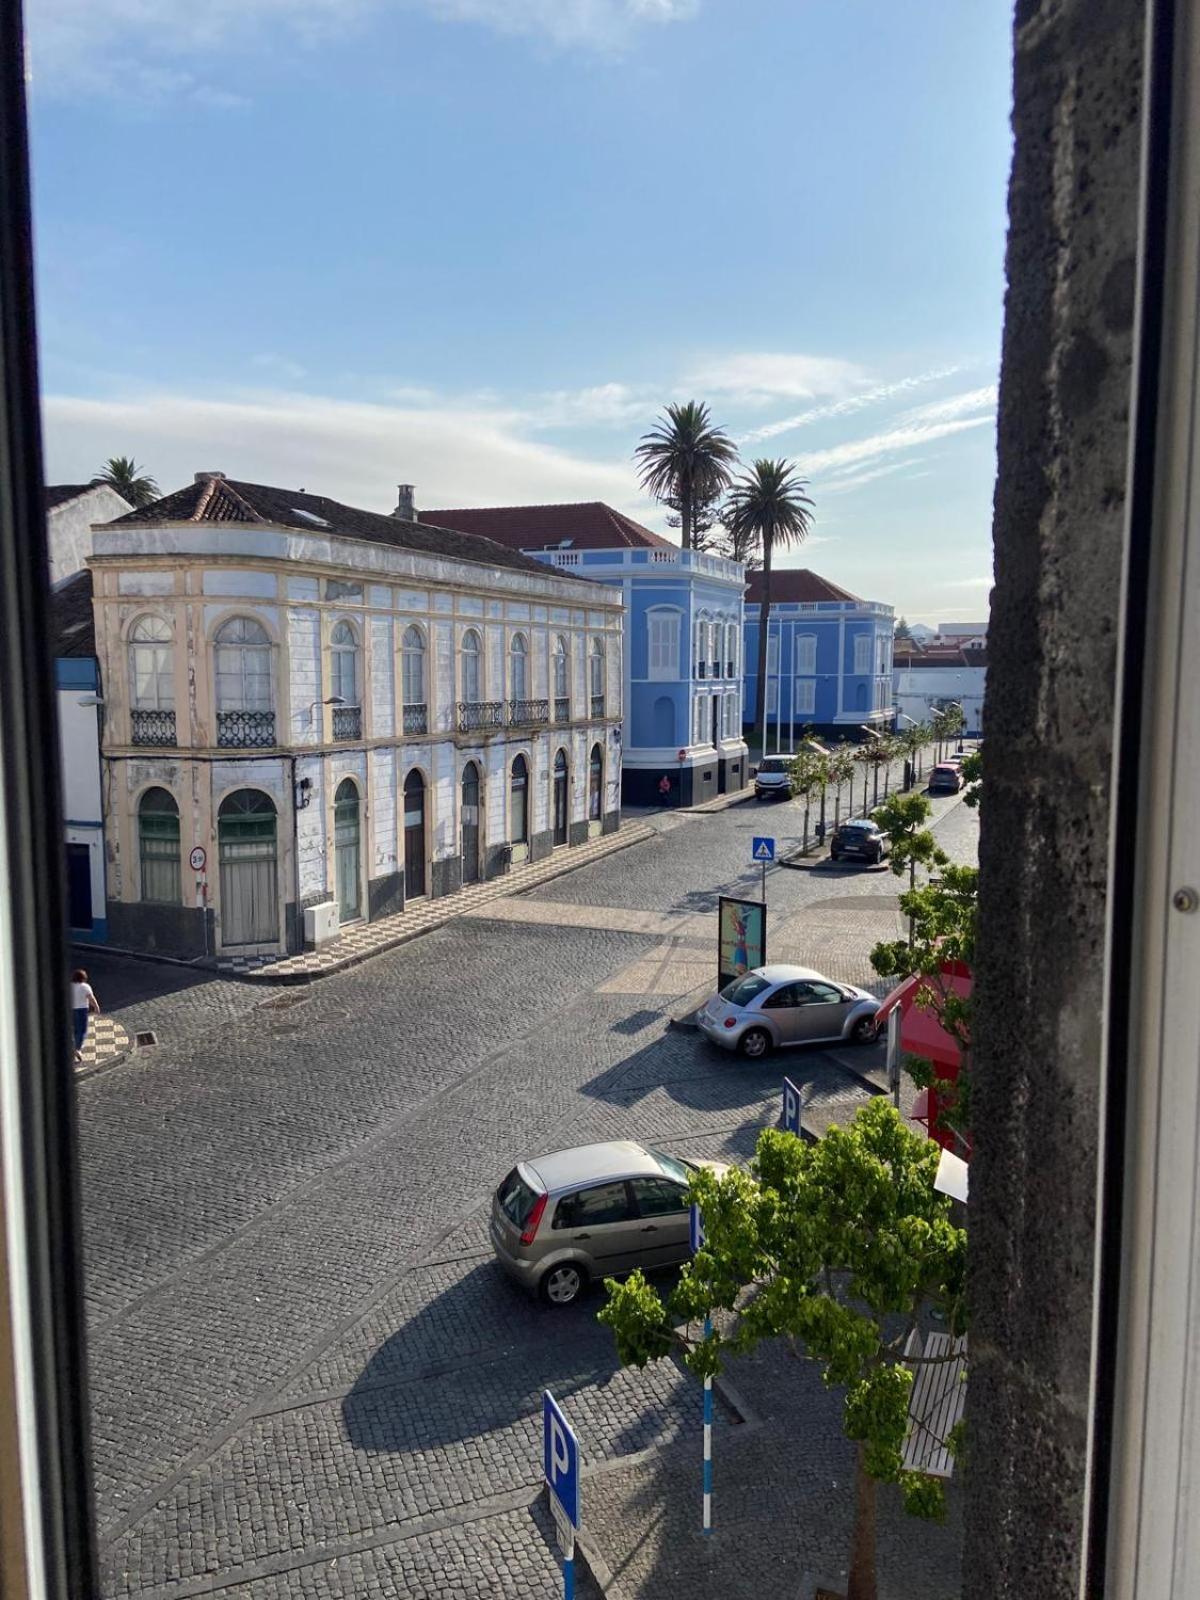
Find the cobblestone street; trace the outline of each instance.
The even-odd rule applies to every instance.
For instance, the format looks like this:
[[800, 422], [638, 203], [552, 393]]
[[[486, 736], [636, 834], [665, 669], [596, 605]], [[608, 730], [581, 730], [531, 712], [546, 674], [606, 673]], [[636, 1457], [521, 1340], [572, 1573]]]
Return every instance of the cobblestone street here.
[[[103, 1008], [130, 1037], [152, 1030], [158, 1043], [79, 1081], [95, 1465], [104, 1593], [114, 1596], [386, 1596], [519, 1599], [560, 1592], [552, 1529], [541, 1496], [540, 1391], [551, 1387], [577, 1430], [584, 1454], [583, 1522], [627, 1598], [696, 1596], [704, 1561], [722, 1560], [722, 1596], [798, 1595], [801, 1574], [834, 1575], [845, 1541], [849, 1455], [831, 1398], [806, 1367], [780, 1398], [777, 1370], [764, 1355], [733, 1377], [752, 1418], [729, 1407], [717, 1415], [720, 1556], [698, 1551], [677, 1510], [689, 1471], [698, 1490], [699, 1386], [671, 1363], [623, 1373], [592, 1301], [557, 1312], [524, 1297], [491, 1262], [485, 1212], [494, 1185], [519, 1156], [615, 1136], [649, 1140], [673, 1152], [747, 1160], [761, 1128], [777, 1121], [781, 1073], [812, 1085], [814, 1127], [849, 1116], [870, 1091], [857, 1074], [878, 1064], [879, 1048], [813, 1049], [748, 1065], [669, 1025], [679, 1002], [714, 976], [718, 892], [758, 893], [752, 834], [798, 835], [800, 807], [746, 804], [710, 814], [652, 817], [649, 838], [517, 897], [495, 900], [409, 943], [303, 989], [272, 988], [93, 952], [86, 963]], [[891, 871], [822, 865], [768, 874], [768, 956], [814, 963], [835, 978], [877, 985], [866, 958], [873, 943], [901, 932]], [[933, 1530], [881, 1511], [881, 1600], [946, 1600], [957, 1589], [954, 1493], [949, 1525]], [[955, 799], [934, 802], [940, 842], [958, 860], [974, 860], [978, 816]], [[796, 1471], [777, 1472], [782, 1447]]]

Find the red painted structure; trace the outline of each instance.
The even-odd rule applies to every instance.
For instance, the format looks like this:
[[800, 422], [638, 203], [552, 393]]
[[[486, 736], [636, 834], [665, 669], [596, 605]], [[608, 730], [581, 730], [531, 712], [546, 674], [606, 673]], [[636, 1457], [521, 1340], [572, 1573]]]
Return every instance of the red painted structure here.
[[961, 1065], [961, 1054], [957, 1041], [942, 1028], [935, 1010], [918, 1002], [917, 995], [923, 987], [966, 998], [972, 993], [973, 981], [970, 969], [962, 962], [946, 961], [936, 979], [913, 977], [905, 980], [885, 998], [877, 1016], [882, 1027], [893, 1009], [899, 1007], [901, 1014], [900, 1048], [903, 1054], [919, 1057], [931, 1062], [936, 1080], [930, 1088], [919, 1091], [910, 1119], [925, 1125], [930, 1136], [944, 1148], [954, 1150], [957, 1142], [952, 1132], [937, 1125], [940, 1112], [951, 1096], [937, 1090], [939, 1082], [951, 1085], [957, 1081]]

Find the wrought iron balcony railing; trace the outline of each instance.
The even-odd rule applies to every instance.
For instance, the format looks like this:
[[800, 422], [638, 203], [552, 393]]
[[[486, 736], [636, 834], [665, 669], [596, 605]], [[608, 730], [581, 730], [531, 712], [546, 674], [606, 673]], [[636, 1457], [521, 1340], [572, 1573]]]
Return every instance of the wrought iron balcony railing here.
[[332, 718], [332, 736], [334, 741], [356, 741], [362, 739], [362, 708], [357, 706], [333, 707]]
[[590, 698], [590, 714], [593, 719], [605, 716], [605, 697], [602, 693], [601, 695], [592, 695]]
[[131, 713], [132, 744], [148, 746], [176, 746], [176, 716], [174, 710], [161, 710], [157, 709], [143, 710], [134, 709]]
[[567, 723], [570, 719], [570, 697], [559, 696], [554, 699], [554, 719], [556, 723]]
[[232, 748], [254, 748], [273, 747], [276, 742], [274, 711], [217, 711], [218, 746]]
[[467, 732], [481, 730], [500, 729], [504, 727], [505, 702], [458, 702], [457, 707], [459, 732]]
[[428, 712], [426, 704], [418, 705], [404, 705], [403, 710], [403, 733], [408, 734], [423, 734], [428, 732]]
[[545, 699], [523, 699], [508, 701], [508, 720], [510, 726], [531, 726], [547, 723], [549, 719], [549, 701]]

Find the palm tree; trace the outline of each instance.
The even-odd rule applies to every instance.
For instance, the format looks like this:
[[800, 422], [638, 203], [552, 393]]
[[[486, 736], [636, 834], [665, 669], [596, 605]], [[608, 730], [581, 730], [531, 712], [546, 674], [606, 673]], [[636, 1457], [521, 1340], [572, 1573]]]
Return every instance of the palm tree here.
[[802, 543], [810, 530], [814, 506], [806, 491], [807, 482], [797, 476], [795, 467], [785, 460], [756, 459], [751, 471], [732, 485], [726, 522], [733, 537], [753, 536], [762, 549], [762, 584], [756, 688], [759, 749], [766, 751], [766, 677], [772, 558], [777, 545], [782, 548]]
[[696, 508], [710, 503], [728, 487], [737, 454], [733, 442], [722, 429], [712, 426], [706, 404], [691, 401], [667, 405], [664, 418], [639, 443], [634, 454], [640, 462], [640, 485], [658, 500], [678, 508], [683, 550], [691, 549]]
[[159, 497], [160, 491], [154, 478], [143, 472], [132, 458], [114, 457], [107, 460], [102, 471], [91, 480], [92, 485], [106, 484], [112, 488], [134, 507], [143, 507]]

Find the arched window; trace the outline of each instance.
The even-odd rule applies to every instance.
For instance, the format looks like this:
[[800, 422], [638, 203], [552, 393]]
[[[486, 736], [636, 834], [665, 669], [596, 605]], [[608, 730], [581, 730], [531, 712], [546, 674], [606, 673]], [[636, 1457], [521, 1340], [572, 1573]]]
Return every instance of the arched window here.
[[149, 615], [138, 619], [130, 630], [129, 645], [131, 740], [134, 744], [172, 746], [176, 743], [173, 679], [172, 627], [161, 617]]
[[597, 637], [592, 639], [589, 656], [590, 716], [595, 717], [603, 716], [605, 712], [605, 653], [603, 641]]
[[479, 634], [473, 629], [468, 629], [463, 637], [461, 649], [461, 699], [470, 706], [481, 702], [481, 643]]
[[592, 747], [589, 763], [588, 806], [589, 822], [601, 822], [603, 817], [603, 795], [604, 761], [601, 746], [597, 743]]
[[564, 635], [556, 635], [553, 656], [553, 676], [554, 718], [556, 722], [567, 722], [570, 717], [570, 662], [568, 641]]
[[726, 675], [731, 678], [736, 676], [738, 671], [738, 628], [736, 623], [728, 622], [725, 627], [725, 661]]
[[403, 729], [405, 733], [425, 733], [428, 729], [428, 706], [426, 690], [426, 643], [424, 634], [418, 626], [410, 624], [402, 637], [402, 673]]
[[510, 792], [510, 842], [515, 845], [528, 844], [528, 766], [524, 756], [519, 754], [512, 761]]
[[275, 744], [275, 734], [271, 680], [271, 644], [265, 629], [253, 618], [235, 617], [223, 624], [216, 634], [214, 660], [219, 746], [268, 746]]
[[514, 702], [525, 702], [529, 699], [528, 646], [524, 633], [517, 632], [511, 639], [509, 650], [510, 665], [509, 680], [509, 699]]
[[330, 636], [331, 648], [331, 694], [344, 702], [347, 707], [361, 707], [359, 645], [356, 631], [350, 622], [342, 620], [335, 625]]
[[232, 793], [222, 801], [218, 812], [221, 936], [222, 947], [279, 944], [279, 913], [277, 899], [277, 815], [271, 798], [260, 790], [245, 789]]
[[181, 901], [180, 843], [180, 822], [177, 802], [168, 790], [154, 786], [144, 793], [139, 804], [138, 821], [141, 899], [148, 902], [178, 905]]

